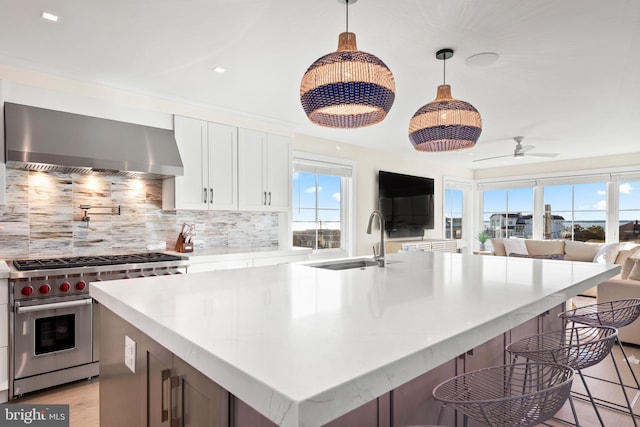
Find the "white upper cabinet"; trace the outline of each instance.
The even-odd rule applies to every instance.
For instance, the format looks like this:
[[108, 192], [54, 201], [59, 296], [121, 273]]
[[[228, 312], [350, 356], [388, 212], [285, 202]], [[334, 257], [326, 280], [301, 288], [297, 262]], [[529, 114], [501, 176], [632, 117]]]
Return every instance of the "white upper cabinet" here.
[[239, 196], [238, 201], [240, 210], [263, 211], [288, 211], [290, 206], [291, 184], [291, 139], [287, 137], [259, 132], [245, 129], [238, 129], [238, 176]]
[[238, 210], [238, 175], [237, 171], [238, 161], [238, 150], [237, 145], [238, 137], [237, 128], [229, 126], [212, 123], [208, 123], [209, 192], [209, 196], [208, 200], [210, 209], [227, 210]]
[[292, 142], [291, 138], [277, 135], [269, 134], [267, 138], [267, 180], [269, 192], [269, 198], [268, 202], [271, 209], [281, 211], [288, 211], [291, 204], [291, 181], [292, 177], [291, 160], [291, 150]]
[[165, 180], [163, 188], [163, 209], [232, 210], [238, 210], [237, 147], [237, 128], [185, 117], [175, 116], [175, 122], [174, 126], [176, 139], [184, 167], [184, 175], [171, 180]]

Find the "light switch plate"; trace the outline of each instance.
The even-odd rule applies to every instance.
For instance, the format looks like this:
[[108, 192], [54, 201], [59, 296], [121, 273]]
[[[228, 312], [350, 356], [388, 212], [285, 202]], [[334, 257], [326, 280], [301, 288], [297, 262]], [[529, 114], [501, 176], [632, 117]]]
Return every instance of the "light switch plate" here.
[[125, 345], [124, 352], [125, 350], [124, 359], [125, 365], [135, 374], [136, 362], [136, 342], [128, 336], [125, 336]]

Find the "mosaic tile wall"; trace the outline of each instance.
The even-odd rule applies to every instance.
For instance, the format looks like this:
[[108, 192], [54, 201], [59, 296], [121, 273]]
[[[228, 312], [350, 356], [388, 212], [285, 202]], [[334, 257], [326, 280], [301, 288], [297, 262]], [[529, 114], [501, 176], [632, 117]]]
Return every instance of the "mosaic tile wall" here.
[[[204, 230], [199, 230], [195, 239], [202, 242], [199, 247], [205, 248], [222, 247], [278, 247], [278, 213], [227, 211], [166, 211], [161, 208], [162, 180], [133, 179], [110, 176], [88, 176], [77, 174], [49, 173], [7, 169], [6, 178], [6, 205], [0, 207], [0, 259], [14, 259], [32, 257], [51, 257], [121, 253], [147, 250], [148, 245], [166, 244], [167, 249], [173, 249], [177, 235], [184, 221], [204, 226]], [[79, 205], [105, 206], [100, 209], [93, 208], [88, 211], [89, 221], [83, 221], [84, 211]], [[122, 208], [117, 216], [117, 206]]]

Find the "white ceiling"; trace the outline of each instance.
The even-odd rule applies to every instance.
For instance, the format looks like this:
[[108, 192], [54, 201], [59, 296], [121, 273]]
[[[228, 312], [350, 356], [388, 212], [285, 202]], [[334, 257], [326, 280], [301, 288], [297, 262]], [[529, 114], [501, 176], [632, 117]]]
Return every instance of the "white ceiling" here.
[[[401, 152], [471, 168], [495, 167], [513, 164], [513, 158], [475, 162], [471, 160], [513, 153], [515, 135], [526, 136], [522, 144], [536, 146], [529, 153], [558, 153], [557, 160], [637, 152], [640, 97], [640, 1], [636, 0], [361, 0], [349, 7], [349, 30], [356, 33], [359, 49], [380, 57], [394, 73], [397, 99], [384, 122], [367, 128], [346, 130], [317, 127], [308, 121], [299, 102], [299, 85], [304, 72], [316, 59], [336, 49], [338, 34], [345, 30], [345, 6], [337, 0], [28, 0], [0, 0], [0, 63], [180, 101], [206, 105], [290, 123], [296, 132], [382, 150]], [[408, 121], [418, 108], [433, 100], [443, 77], [442, 61], [435, 59], [435, 52], [446, 46], [455, 49], [454, 57], [447, 61], [446, 83], [451, 84], [453, 97], [472, 103], [482, 115], [483, 131], [476, 148], [453, 153], [416, 153], [407, 136]], [[466, 66], [465, 58], [481, 52], [499, 53], [498, 63], [483, 67]], [[44, 10], [60, 15], [59, 23], [44, 22], [39, 14]], [[212, 68], [219, 65], [227, 69], [225, 74], [213, 73]], [[529, 156], [523, 162], [550, 161]]]

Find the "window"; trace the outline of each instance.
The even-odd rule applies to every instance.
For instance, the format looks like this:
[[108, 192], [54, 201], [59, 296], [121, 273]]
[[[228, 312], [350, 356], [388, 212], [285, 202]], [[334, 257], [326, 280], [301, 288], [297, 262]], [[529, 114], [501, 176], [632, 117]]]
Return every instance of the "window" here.
[[350, 246], [351, 239], [349, 233], [351, 221], [350, 213], [353, 164], [341, 163], [342, 159], [329, 159], [319, 156], [303, 153], [296, 153], [293, 160], [292, 199], [292, 232], [293, 246], [311, 248], [315, 251], [334, 250], [343, 249], [348, 255], [352, 252]]
[[483, 222], [484, 230], [490, 237], [503, 238], [517, 237], [524, 238], [531, 238], [533, 233], [533, 188], [512, 188], [514, 189], [490, 190], [483, 191]]
[[445, 222], [445, 239], [462, 239], [463, 211], [463, 191], [456, 189], [445, 189], [445, 216], [444, 214]]
[[618, 187], [619, 195], [619, 218], [618, 222], [619, 230], [619, 241], [640, 241], [640, 199], [637, 192], [640, 187], [640, 181], [620, 183]]
[[[540, 239], [567, 239], [579, 241], [607, 242], [628, 241], [640, 242], [640, 199], [637, 194], [640, 189], [640, 170], [618, 170], [613, 172], [599, 173], [566, 173], [555, 175], [551, 174], [534, 178], [524, 176], [501, 180], [482, 180], [475, 185], [480, 192], [480, 207], [484, 229], [491, 235], [505, 235], [511, 232], [509, 221], [514, 212], [533, 211], [534, 225], [531, 238]], [[527, 188], [526, 192], [533, 190], [533, 210], [530, 201], [520, 205], [514, 204], [514, 195], [511, 191], [519, 188]], [[523, 237], [528, 237], [526, 226]], [[482, 231], [482, 227], [474, 232]]]
[[544, 187], [545, 221], [545, 228], [544, 232], [545, 238], [560, 238], [581, 241], [605, 241], [606, 219], [606, 182], [596, 183], [557, 185], [548, 185]]

